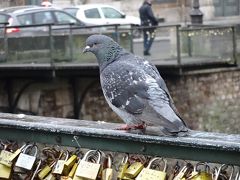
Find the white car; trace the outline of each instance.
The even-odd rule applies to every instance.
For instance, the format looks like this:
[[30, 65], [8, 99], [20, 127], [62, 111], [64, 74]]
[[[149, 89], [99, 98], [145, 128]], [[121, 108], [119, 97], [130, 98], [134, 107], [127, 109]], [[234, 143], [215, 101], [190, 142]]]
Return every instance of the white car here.
[[126, 15], [122, 12], [114, 7], [110, 6], [111, 5], [95, 4], [85, 4], [87, 5], [82, 5], [64, 8], [63, 10], [64, 10], [74, 16], [87, 25], [101, 25], [120, 24], [122, 25], [131, 24], [139, 26], [140, 24], [140, 18], [138, 17], [130, 16]]

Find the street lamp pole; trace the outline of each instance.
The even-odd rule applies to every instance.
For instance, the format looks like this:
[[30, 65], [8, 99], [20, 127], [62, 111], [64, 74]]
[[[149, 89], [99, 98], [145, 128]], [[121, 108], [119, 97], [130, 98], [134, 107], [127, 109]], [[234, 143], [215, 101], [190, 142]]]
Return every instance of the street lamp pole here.
[[202, 24], [203, 22], [203, 13], [200, 11], [199, 6], [200, 8], [199, 1], [200, 0], [193, 0], [193, 7], [190, 13], [191, 21], [192, 24]]

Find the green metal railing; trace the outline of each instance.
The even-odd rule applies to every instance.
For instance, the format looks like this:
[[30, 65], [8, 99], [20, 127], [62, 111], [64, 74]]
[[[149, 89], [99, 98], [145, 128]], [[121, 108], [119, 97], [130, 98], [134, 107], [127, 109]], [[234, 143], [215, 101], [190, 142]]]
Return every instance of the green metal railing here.
[[[15, 140], [21, 142], [35, 142], [65, 146], [79, 147], [78, 143], [82, 148], [97, 149], [108, 151], [136, 154], [142, 154], [169, 158], [200, 161], [202, 162], [223, 163], [231, 165], [240, 165], [240, 136], [236, 134], [229, 134], [205, 132], [194, 131], [190, 132], [188, 136], [182, 137], [175, 137], [163, 136], [155, 134], [153, 136], [153, 131], [158, 132], [158, 130], [153, 127], [147, 127], [146, 134], [138, 134], [117, 130], [122, 124], [111, 123], [69, 119], [68, 119], [23, 115], [19, 115], [0, 113], [0, 139], [8, 140]], [[76, 143], [76, 138], [78, 142]]]
[[[105, 34], [110, 36], [113, 38], [125, 48], [138, 55], [143, 56], [143, 41], [142, 36], [136, 37], [134, 36], [134, 32], [140, 33], [145, 27], [130, 26], [130, 25], [125, 26], [117, 24], [113, 25], [80, 27], [73, 24], [56, 25], [52, 24], [21, 26], [11, 26], [11, 28], [19, 28], [24, 31], [28, 28], [47, 27], [47, 32], [43, 35], [38, 35], [34, 37], [27, 36], [23, 37], [13, 36], [6, 33], [7, 27], [5, 23], [2, 28], [3, 32], [2, 39], [4, 56], [1, 58], [1, 62], [6, 64], [23, 63], [48, 63], [52, 66], [57, 63], [61, 62], [68, 63], [78, 63], [95, 62], [94, 57], [90, 54], [82, 56], [80, 53], [85, 44], [85, 40], [89, 35], [97, 33]], [[234, 26], [199, 27], [182, 27], [178, 24], [163, 24], [165, 25], [154, 26], [156, 35], [153, 45], [151, 49], [152, 55], [148, 58], [155, 62], [163, 61], [164, 62], [174, 62], [179, 67], [187, 63], [195, 62], [203, 59], [207, 61], [218, 61], [230, 63], [236, 65], [238, 62], [238, 55], [237, 42], [238, 36]], [[222, 40], [227, 48], [224, 48], [221, 44]], [[63, 33], [60, 31], [66, 31]]]

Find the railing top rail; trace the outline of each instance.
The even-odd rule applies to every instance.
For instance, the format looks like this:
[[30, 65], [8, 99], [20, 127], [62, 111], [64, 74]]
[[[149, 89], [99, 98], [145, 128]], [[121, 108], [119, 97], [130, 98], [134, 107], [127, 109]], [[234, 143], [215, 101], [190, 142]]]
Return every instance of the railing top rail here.
[[[122, 152], [133, 153], [138, 153], [152, 155], [156, 155], [166, 157], [175, 158], [222, 163], [240, 165], [240, 139], [239, 135], [234, 135], [219, 133], [202, 132], [194, 131], [190, 132], [188, 136], [182, 137], [170, 137], [158, 135], [159, 130], [155, 127], [147, 127], [146, 131], [147, 135], [131, 133], [123, 131], [117, 131], [113, 129], [119, 128], [122, 124], [79, 120], [46, 117], [0, 113], [0, 138], [11, 138], [17, 140], [22, 140], [54, 144], [59, 143], [62, 145], [73, 146], [77, 146], [71, 140], [74, 136], [78, 136], [82, 147], [89, 148]], [[56, 142], [56, 139], [60, 139], [60, 142]], [[33, 134], [38, 134], [34, 136]]]

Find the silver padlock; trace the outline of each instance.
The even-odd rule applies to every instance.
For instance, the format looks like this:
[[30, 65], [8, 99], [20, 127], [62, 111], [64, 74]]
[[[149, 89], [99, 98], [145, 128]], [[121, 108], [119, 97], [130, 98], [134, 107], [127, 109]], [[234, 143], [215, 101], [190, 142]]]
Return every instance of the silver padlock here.
[[[31, 170], [35, 162], [37, 157], [38, 149], [36, 145], [29, 144], [31, 145], [27, 145], [20, 154], [16, 162], [15, 166], [21, 168], [29, 170]], [[31, 155], [27, 154], [27, 150], [29, 150], [29, 148], [34, 148], [35, 152], [34, 151], [34, 155]]]

